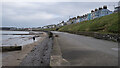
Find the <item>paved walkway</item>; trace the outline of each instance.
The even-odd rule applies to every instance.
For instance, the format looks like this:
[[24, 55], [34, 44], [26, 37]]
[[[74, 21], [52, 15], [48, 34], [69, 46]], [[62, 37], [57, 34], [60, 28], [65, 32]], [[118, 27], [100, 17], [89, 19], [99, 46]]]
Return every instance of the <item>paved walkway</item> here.
[[58, 35], [57, 40], [58, 44], [60, 47], [62, 55], [63, 58], [70, 63], [71, 66], [114, 66], [118, 65], [118, 43], [110, 41], [103, 40], [97, 39], [90, 37], [83, 36], [79, 35], [77, 35], [61, 32], [52, 32], [56, 35]]

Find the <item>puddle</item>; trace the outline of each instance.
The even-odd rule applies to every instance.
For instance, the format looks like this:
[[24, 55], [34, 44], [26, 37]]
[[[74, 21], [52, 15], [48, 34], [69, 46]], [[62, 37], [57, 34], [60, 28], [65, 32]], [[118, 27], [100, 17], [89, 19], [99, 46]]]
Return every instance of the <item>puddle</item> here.
[[112, 50], [116, 51], [120, 50], [120, 48], [112, 48]]

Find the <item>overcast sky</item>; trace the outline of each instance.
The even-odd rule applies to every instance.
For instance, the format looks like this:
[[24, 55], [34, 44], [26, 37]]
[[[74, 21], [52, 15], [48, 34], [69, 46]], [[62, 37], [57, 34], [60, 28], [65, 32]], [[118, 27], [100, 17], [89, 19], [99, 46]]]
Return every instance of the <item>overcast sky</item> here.
[[90, 11], [95, 9], [96, 8], [102, 7], [104, 5], [108, 5], [108, 9], [112, 10], [113, 12], [114, 7], [111, 5], [116, 5], [117, 7], [117, 3], [115, 2], [4, 2], [2, 5], [2, 26], [20, 27], [39, 27], [52, 24], [57, 24], [61, 22], [62, 21], [66, 21], [70, 18], [68, 17], [72, 17], [85, 14], [88, 13], [90, 13]]

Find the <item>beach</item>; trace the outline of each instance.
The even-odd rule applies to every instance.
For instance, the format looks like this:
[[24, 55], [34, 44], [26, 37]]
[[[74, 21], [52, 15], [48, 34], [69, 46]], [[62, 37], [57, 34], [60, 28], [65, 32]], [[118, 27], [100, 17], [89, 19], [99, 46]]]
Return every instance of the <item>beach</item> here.
[[[30, 41], [26, 42], [27, 43], [23, 45], [22, 43], [21, 47], [22, 45], [22, 50], [16, 51], [2, 52], [2, 66], [19, 66], [19, 65], [28, 53], [31, 52], [32, 49], [37, 45], [45, 38], [45, 34], [43, 33], [44, 34], [39, 34], [39, 36], [41, 37], [37, 38], [37, 40], [33, 42], [33, 40], [28, 40]], [[32, 37], [32, 36], [31, 35], [31, 37]], [[31, 43], [28, 43], [29, 42]], [[8, 42], [8, 44], [9, 44], [9, 43]], [[20, 44], [20, 43], [19, 42], [19, 44]], [[11, 63], [11, 61], [12, 61], [12, 62]]]
[[34, 36], [37, 36], [35, 40], [36, 41], [37, 41], [42, 37], [38, 36], [40, 34], [32, 32], [35, 34], [30, 34], [30, 32], [26, 31], [2, 31], [2, 41], [1, 39], [2, 43], [2, 46], [21, 46], [29, 44], [34, 42], [33, 39]]
[[[2, 53], [2, 65], [5, 66], [19, 66], [20, 62], [22, 62], [23, 59], [34, 47], [35, 46], [40, 42], [41, 42], [43, 38], [38, 41], [34, 43], [23, 46], [23, 49], [21, 51], [17, 51], [5, 52]], [[12, 61], [12, 62], [11, 63], [11, 61]]]

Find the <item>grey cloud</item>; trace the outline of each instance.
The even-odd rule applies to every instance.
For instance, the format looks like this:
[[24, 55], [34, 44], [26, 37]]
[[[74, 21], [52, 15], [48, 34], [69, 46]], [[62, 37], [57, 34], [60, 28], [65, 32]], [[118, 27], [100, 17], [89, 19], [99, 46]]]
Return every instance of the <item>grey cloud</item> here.
[[[11, 2], [6, 2], [8, 3], [3, 3], [3, 12], [2, 10], [3, 17], [2, 15], [3, 22], [3, 26], [8, 26], [25, 27], [33, 27], [37, 26], [35, 27], [42, 26], [52, 24], [56, 24], [63, 20], [66, 21], [68, 20], [69, 16], [72, 17], [79, 15], [82, 15], [86, 13], [90, 12], [90, 10], [101, 7], [101, 6], [106, 5], [116, 4], [118, 3], [108, 2], [99, 2], [101, 3], [97, 2], [25, 2], [21, 3]], [[107, 6], [112, 10], [113, 10], [113, 6]]]

